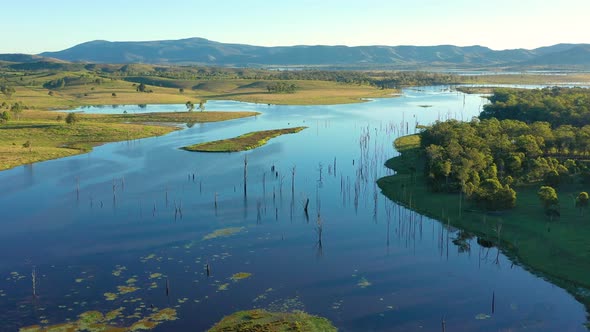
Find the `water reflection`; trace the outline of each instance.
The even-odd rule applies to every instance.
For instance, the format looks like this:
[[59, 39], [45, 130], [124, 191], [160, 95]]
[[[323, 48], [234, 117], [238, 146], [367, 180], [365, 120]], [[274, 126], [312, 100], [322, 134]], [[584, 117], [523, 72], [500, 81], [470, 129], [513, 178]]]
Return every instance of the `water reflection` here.
[[[223, 316], [237, 310], [256, 307], [283, 310], [302, 309], [328, 318], [344, 331], [440, 329], [442, 316], [448, 331], [524, 330], [582, 330], [585, 309], [564, 291], [514, 265], [494, 245], [494, 239], [483, 239], [430, 219], [387, 200], [379, 192], [374, 181], [392, 172], [382, 165], [395, 154], [391, 143], [395, 137], [416, 131], [416, 126], [450, 118], [469, 119], [480, 111], [484, 101], [479, 96], [458, 94], [447, 87], [407, 89], [403, 97], [352, 105], [328, 106], [272, 106], [208, 100], [207, 110], [254, 110], [264, 113], [257, 118], [198, 125], [162, 137], [103, 145], [86, 155], [45, 162], [0, 173], [0, 207], [4, 211], [0, 238], [0, 320], [8, 331], [36, 323], [45, 326], [79, 320], [78, 314], [94, 311], [113, 318], [107, 323], [125, 327], [172, 307], [179, 319], [160, 324], [162, 330], [205, 330]], [[264, 147], [244, 153], [222, 154], [191, 153], [178, 149], [186, 145], [240, 135], [247, 132], [301, 125], [310, 128], [297, 134], [276, 138]], [[184, 105], [119, 106], [116, 112], [187, 110]]]

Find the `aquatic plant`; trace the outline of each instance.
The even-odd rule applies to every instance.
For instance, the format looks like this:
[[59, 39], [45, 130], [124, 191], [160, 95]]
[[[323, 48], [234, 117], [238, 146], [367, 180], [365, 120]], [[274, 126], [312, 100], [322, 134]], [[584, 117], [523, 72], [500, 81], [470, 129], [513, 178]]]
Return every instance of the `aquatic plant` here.
[[20, 328], [19, 332], [59, 332], [81, 331], [98, 332], [102, 331], [117, 332], [129, 331], [150, 330], [167, 321], [173, 321], [178, 319], [176, 310], [172, 308], [167, 308], [159, 310], [155, 309], [149, 316], [142, 318], [130, 325], [120, 326], [113, 323], [114, 320], [121, 317], [124, 308], [119, 308], [104, 315], [98, 311], [88, 311], [83, 313], [78, 316], [78, 320], [71, 322], [47, 326], [36, 325]]
[[237, 273], [236, 273], [229, 278], [235, 282], [236, 282], [240, 280], [246, 279], [251, 277], [252, 275], [251, 273], [241, 272]]
[[228, 237], [238, 233], [244, 230], [244, 227], [229, 227], [231, 228], [226, 228], [217, 230], [209, 234], [205, 235], [202, 239], [203, 240], [209, 240], [221, 237]]

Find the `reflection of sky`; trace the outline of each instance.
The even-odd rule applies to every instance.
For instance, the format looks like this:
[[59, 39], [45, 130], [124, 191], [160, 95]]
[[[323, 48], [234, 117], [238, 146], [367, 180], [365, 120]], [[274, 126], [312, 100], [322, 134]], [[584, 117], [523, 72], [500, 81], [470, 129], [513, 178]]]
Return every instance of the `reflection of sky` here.
[[[114, 264], [128, 265], [132, 273], [141, 274], [143, 266], [133, 266], [133, 258], [153, 251], [175, 253], [174, 260], [194, 261], [193, 255], [210, 255], [228, 252], [233, 256], [226, 261], [215, 263], [214, 268], [219, 277], [241, 271], [254, 273], [250, 286], [220, 297], [207, 288], [194, 288], [190, 280], [183, 282], [185, 268], [170, 263], [164, 267], [179, 291], [211, 297], [207, 305], [191, 304], [181, 311], [181, 319], [175, 326], [203, 329], [235, 309], [252, 307], [252, 299], [268, 288], [275, 288], [277, 296], [288, 297], [299, 295], [307, 310], [322, 315], [351, 330], [384, 329], [396, 326], [413, 330], [420, 324], [437, 329], [443, 314], [450, 324], [468, 330], [508, 328], [519, 322], [543, 322], [538, 331], [568, 325], [575, 330], [585, 318], [583, 308], [564, 292], [518, 267], [510, 268], [510, 262], [500, 254], [500, 268], [491, 259], [478, 260], [483, 254], [495, 258], [495, 250], [488, 254], [472, 240], [472, 255], [458, 254], [452, 243], [448, 260], [437, 247], [442, 225], [424, 218], [422, 232], [409, 237], [407, 214], [378, 194], [375, 220], [373, 195], [378, 192], [373, 181], [389, 172], [381, 165], [394, 154], [392, 141], [406, 125], [411, 133], [415, 125], [451, 118], [467, 120], [478, 114], [485, 100], [476, 95], [466, 95], [438, 87], [405, 89], [403, 97], [377, 100], [359, 104], [327, 106], [286, 106], [251, 104], [228, 101], [208, 101], [206, 110], [260, 111], [260, 116], [218, 123], [198, 124], [191, 128], [160, 137], [104, 145], [87, 154], [17, 168], [0, 173], [0, 208], [4, 211], [0, 236], [0, 275], [19, 269], [26, 271], [23, 261], [61, 266], [67, 264], [92, 265], [109, 275]], [[248, 152], [210, 154], [185, 152], [178, 147], [205, 141], [237, 136], [246, 132], [293, 126], [309, 126], [301, 133], [274, 138], [265, 146]], [[212, 243], [212, 247], [197, 246], [193, 251], [174, 251], [171, 247], [199, 239], [209, 231], [230, 226], [247, 226], [246, 234]], [[361, 161], [360, 138], [369, 133], [369, 179], [361, 184], [358, 207], [354, 208], [354, 187]], [[319, 210], [325, 225], [324, 255], [316, 258], [314, 221]], [[476, 321], [475, 314], [487, 313], [492, 290], [497, 293], [499, 313], [493, 320]], [[386, 206], [393, 207], [390, 249], [386, 249]], [[248, 155], [248, 201], [242, 198], [243, 159]], [[184, 105], [148, 105], [144, 111], [166, 111]], [[306, 223], [301, 207], [310, 198], [310, 224]], [[109, 281], [95, 284], [97, 295], [108, 290]], [[174, 205], [183, 208], [183, 220], [174, 220]], [[291, 170], [295, 169], [295, 197], [291, 198]], [[356, 285], [361, 277], [373, 284], [364, 290]], [[331, 310], [335, 301], [344, 301], [339, 312]], [[59, 299], [59, 286], [46, 299]], [[76, 178], [80, 184], [80, 200], [76, 200]], [[125, 106], [116, 110], [133, 112], [134, 107]], [[28, 288], [24, 285], [16, 289], [25, 295]], [[278, 177], [270, 172], [271, 164], [276, 166]], [[49, 272], [48, 278], [59, 279], [59, 274]], [[216, 195], [219, 207], [215, 212], [213, 202]], [[113, 205], [113, 183], [116, 187], [116, 199]], [[202, 312], [198, 319], [188, 312]], [[330, 175], [335, 159], [337, 172]], [[0, 302], [0, 309], [12, 303]], [[55, 282], [68, 286], [65, 280]], [[318, 183], [322, 168], [322, 184]]]

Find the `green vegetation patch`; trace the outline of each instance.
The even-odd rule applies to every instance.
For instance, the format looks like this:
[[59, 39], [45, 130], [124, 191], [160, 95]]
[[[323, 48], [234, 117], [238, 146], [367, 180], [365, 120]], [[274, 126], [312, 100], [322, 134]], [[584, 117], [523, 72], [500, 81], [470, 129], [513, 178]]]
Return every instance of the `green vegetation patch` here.
[[205, 152], [235, 152], [249, 150], [265, 145], [267, 141], [281, 135], [297, 133], [307, 128], [308, 127], [296, 127], [292, 128], [289, 128], [252, 132], [233, 138], [208, 142], [192, 145], [181, 148], [188, 151]]
[[177, 319], [177, 313], [175, 309], [171, 308], [167, 308], [159, 310], [155, 310], [149, 315], [135, 322], [128, 326], [120, 326], [112, 321], [121, 317], [124, 308], [120, 308], [109, 312], [105, 315], [98, 311], [90, 311], [80, 314], [78, 320], [71, 322], [45, 326], [37, 325], [20, 328], [20, 332], [39, 332], [62, 331], [85, 331], [96, 332], [105, 331], [116, 332], [131, 331], [150, 330], [167, 321], [172, 321]]
[[251, 273], [243, 272], [238, 272], [240, 273], [235, 273], [230, 279], [236, 282], [240, 280], [246, 279], [252, 276], [252, 274]]
[[209, 240], [221, 237], [228, 237], [236, 234], [244, 230], [244, 227], [232, 227], [230, 228], [226, 228], [217, 230], [211, 233], [204, 236], [202, 240]]
[[289, 313], [276, 313], [256, 309], [258, 310], [241, 311], [225, 317], [218, 323], [209, 330], [209, 332], [226, 332], [233, 331], [256, 332], [284, 332], [291, 331], [314, 332], [326, 332], [337, 331], [330, 321], [324, 318], [313, 316], [301, 311], [297, 311]]

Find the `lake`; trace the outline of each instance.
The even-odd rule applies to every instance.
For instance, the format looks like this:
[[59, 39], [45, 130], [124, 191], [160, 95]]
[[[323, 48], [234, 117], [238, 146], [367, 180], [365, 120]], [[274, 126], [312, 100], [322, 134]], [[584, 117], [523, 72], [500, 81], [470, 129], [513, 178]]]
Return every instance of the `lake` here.
[[[280, 106], [209, 100], [207, 111], [259, 111], [259, 116], [218, 123], [197, 124], [161, 137], [106, 144], [87, 154], [0, 171], [0, 208], [2, 212], [0, 240], [0, 320], [3, 332], [31, 325], [53, 325], [77, 320], [80, 314], [90, 311], [110, 312], [119, 309], [110, 323], [127, 327], [161, 308], [176, 308], [179, 319], [163, 323], [154, 330], [206, 330], [225, 315], [240, 310], [263, 308], [276, 311], [301, 310], [330, 319], [341, 331], [440, 331], [443, 319], [448, 331], [585, 331], [586, 309], [569, 294], [511, 261], [496, 249], [480, 246], [475, 237], [467, 240], [468, 248], [452, 244], [459, 230], [409, 211], [383, 197], [374, 181], [392, 172], [382, 165], [396, 153], [391, 144], [397, 136], [415, 132], [415, 125], [453, 118], [467, 121], [478, 114], [486, 100], [477, 95], [466, 95], [445, 87], [406, 88], [401, 97], [375, 100], [360, 104], [325, 106]], [[307, 125], [303, 132], [277, 137], [261, 148], [241, 153], [191, 153], [178, 148], [196, 143], [237, 136], [252, 131]], [[80, 109], [86, 112], [121, 112], [186, 111], [185, 105], [148, 105]], [[247, 157], [247, 188], [244, 196], [244, 161]], [[303, 210], [309, 198], [309, 215]]]

